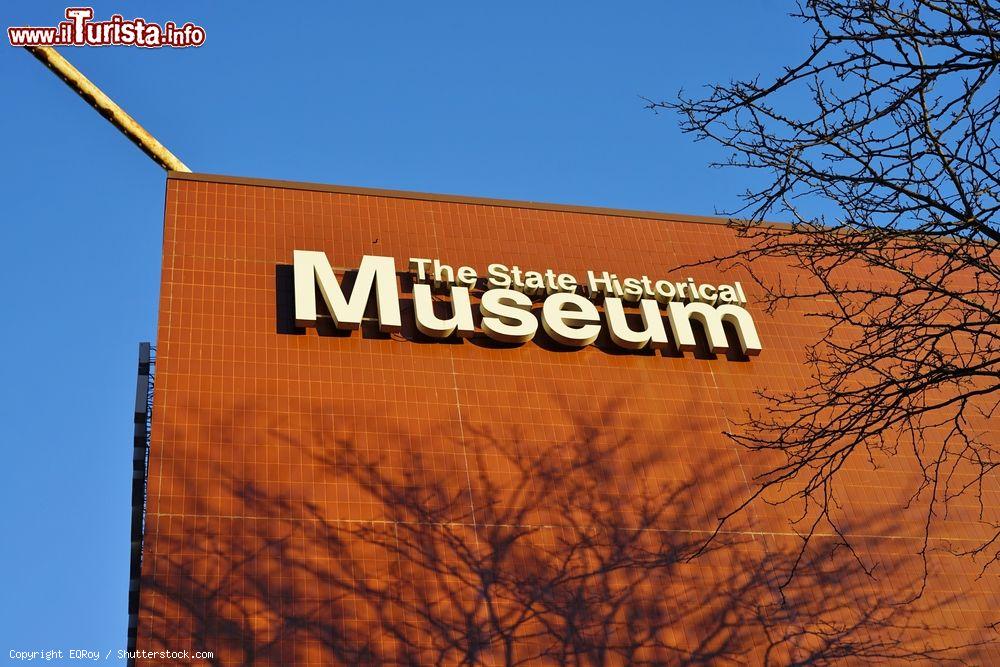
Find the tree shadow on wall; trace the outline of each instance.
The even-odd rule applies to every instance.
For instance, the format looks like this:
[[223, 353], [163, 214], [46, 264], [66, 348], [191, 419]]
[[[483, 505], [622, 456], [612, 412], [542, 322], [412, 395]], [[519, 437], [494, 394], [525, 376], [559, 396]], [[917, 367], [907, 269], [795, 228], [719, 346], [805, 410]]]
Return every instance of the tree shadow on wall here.
[[[842, 659], [983, 661], [981, 638], [965, 635], [939, 612], [951, 599], [897, 605], [892, 592], [919, 577], [885, 563], [877, 581], [865, 575], [854, 559], [831, 543], [809, 549], [793, 583], [778, 592], [798, 552], [794, 543], [754, 533], [750, 524], [719, 537], [707, 552], [691, 560], [737, 492], [735, 475], [720, 450], [706, 450], [686, 462], [634, 439], [613, 403], [598, 412], [564, 407], [572, 426], [563, 437], [542, 443], [510, 429], [466, 430], [462, 442], [450, 443], [402, 432], [376, 451], [344, 438], [332, 444], [284, 441], [309, 453], [310, 479], [282, 485], [254, 481], [231, 466], [216, 466], [212, 472], [232, 510], [223, 515], [209, 504], [205, 475], [184, 474], [192, 519], [182, 525], [151, 515], [156, 531], [145, 552], [138, 648], [178, 650], [180, 641], [215, 652], [214, 664], [713, 664], [717, 663], [824, 664]], [[893, 517], [883, 516], [864, 528], [873, 535], [893, 532]], [[436, 453], [451, 448], [461, 456], [462, 466], [447, 466]], [[224, 423], [212, 435], [226, 446], [235, 446]], [[247, 407], [223, 418], [228, 424], [243, 421]]]

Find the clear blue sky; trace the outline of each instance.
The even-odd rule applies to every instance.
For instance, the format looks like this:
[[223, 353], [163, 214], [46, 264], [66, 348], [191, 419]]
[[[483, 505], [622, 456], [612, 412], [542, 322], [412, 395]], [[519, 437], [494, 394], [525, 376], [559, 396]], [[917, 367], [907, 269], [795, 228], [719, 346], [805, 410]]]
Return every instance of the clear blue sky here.
[[[199, 49], [80, 48], [65, 51], [68, 58], [195, 171], [236, 175], [701, 214], [732, 206], [748, 176], [705, 166], [717, 153], [677, 132], [675, 118], [643, 110], [639, 95], [662, 97], [712, 81], [772, 72], [802, 51], [807, 35], [778, 2], [588, 2], [327, 2], [278, 4], [253, 2], [93, 3], [99, 20], [117, 12], [156, 21], [192, 21], [207, 28], [207, 43]], [[3, 3], [1, 57], [3, 149], [0, 161], [0, 306], [0, 443], [4, 457], [0, 487], [0, 651], [85, 648], [105, 651], [126, 646], [132, 414], [138, 341], [155, 339], [165, 174], [28, 54], [7, 44], [8, 25], [54, 25], [67, 5], [34, 0]]]

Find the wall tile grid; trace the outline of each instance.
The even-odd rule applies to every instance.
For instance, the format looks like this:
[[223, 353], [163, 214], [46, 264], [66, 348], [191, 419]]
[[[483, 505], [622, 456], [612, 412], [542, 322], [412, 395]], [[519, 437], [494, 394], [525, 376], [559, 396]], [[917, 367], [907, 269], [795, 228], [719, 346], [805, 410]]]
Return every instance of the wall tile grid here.
[[[382, 335], [370, 325], [348, 335], [280, 327], [291, 295], [282, 277], [295, 249], [323, 250], [335, 267], [355, 268], [363, 254], [392, 255], [403, 272], [409, 256], [432, 257], [480, 271], [491, 261], [584, 276], [587, 269], [666, 278], [669, 268], [738, 247], [739, 239], [724, 225], [171, 178], [168, 182], [147, 521], [138, 648], [212, 650], [222, 664], [619, 662], [729, 659], [749, 663], [825, 660], [846, 646], [856, 659], [956, 655], [980, 664], [1000, 659], [988, 624], [1000, 620], [996, 569], [980, 578], [977, 564], [932, 550], [927, 592], [912, 605], [894, 605], [920, 584], [921, 513], [901, 508], [919, 470], [905, 450], [875, 470], [859, 456], [844, 470], [839, 497], [860, 562], [880, 565], [869, 578], [849, 552], [823, 536], [807, 551], [795, 579], [783, 586], [798, 549], [793, 508], [759, 503], [737, 516], [707, 552], [690, 559], [767, 463], [722, 436], [749, 409], [761, 408], [753, 390], [798, 388], [810, 379], [803, 352], [820, 332], [800, 307], [767, 314], [755, 305], [751, 276], [704, 266], [687, 272], [701, 282], [743, 281], [765, 351], [752, 361], [705, 355], [625, 354], [605, 343], [569, 352], [543, 338], [517, 347], [495, 345], [481, 335], [464, 342], [429, 342], [406, 325], [402, 334]], [[984, 533], [975, 508], [959, 508], [931, 547], [959, 546]], [[789, 270], [773, 262], [758, 267], [766, 275]], [[996, 442], [996, 425], [981, 425]], [[986, 496], [1000, 502], [995, 482]]]

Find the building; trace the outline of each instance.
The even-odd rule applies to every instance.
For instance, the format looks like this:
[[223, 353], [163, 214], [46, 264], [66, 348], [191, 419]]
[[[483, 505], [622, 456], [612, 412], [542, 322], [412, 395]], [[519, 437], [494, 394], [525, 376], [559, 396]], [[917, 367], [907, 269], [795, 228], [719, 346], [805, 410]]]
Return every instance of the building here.
[[[722, 434], [756, 401], [756, 387], [797, 387], [809, 378], [803, 350], [821, 331], [802, 311], [758, 309], [749, 275], [702, 266], [668, 276], [670, 268], [735, 248], [741, 241], [718, 219], [174, 173], [168, 177], [152, 429], [145, 462], [145, 380], [140, 382], [136, 563], [131, 631], [140, 650], [211, 650], [219, 664], [293, 664], [774, 663], [959, 658], [982, 664], [1000, 660], [989, 624], [1000, 619], [1000, 584], [967, 561], [932, 552], [927, 590], [913, 605], [894, 604], [920, 588], [921, 513], [897, 509], [917, 462], [905, 453], [876, 470], [861, 463], [844, 473], [849, 494], [841, 498], [859, 560], [828, 535], [813, 542], [789, 582], [800, 541], [789, 522], [798, 508], [757, 502], [703, 550], [707, 538], [768, 462], [747, 455]], [[670, 344], [639, 349], [600, 317], [596, 330], [566, 340], [559, 322], [580, 332], [587, 313], [541, 305], [560, 293], [559, 273], [586, 284], [588, 272], [640, 279], [712, 286], [703, 300], [721, 306], [723, 285], [734, 288], [732, 304], [752, 316], [752, 328], [735, 316], [720, 324], [728, 343], [711, 340], [713, 324], [692, 327], [693, 349], [677, 350], [679, 319], [664, 325]], [[526, 313], [538, 324], [525, 342], [485, 335], [476, 303], [475, 332], [452, 322], [447, 289], [424, 289], [409, 265], [413, 257], [430, 273], [444, 264], [479, 292], [492, 264], [538, 273], [551, 282]], [[354, 276], [365, 256], [394, 258], [397, 322], [383, 275], [373, 262], [366, 279]], [[323, 282], [322, 267], [296, 263], [295, 250], [323, 253], [338, 282]], [[375, 296], [359, 310], [347, 293], [368, 279]], [[972, 519], [956, 516], [954, 537], [960, 540]], [[509, 311], [494, 313], [499, 324], [520, 325]], [[339, 314], [324, 304], [342, 286]], [[787, 271], [775, 261], [760, 271]], [[879, 563], [872, 577], [861, 563]]]

